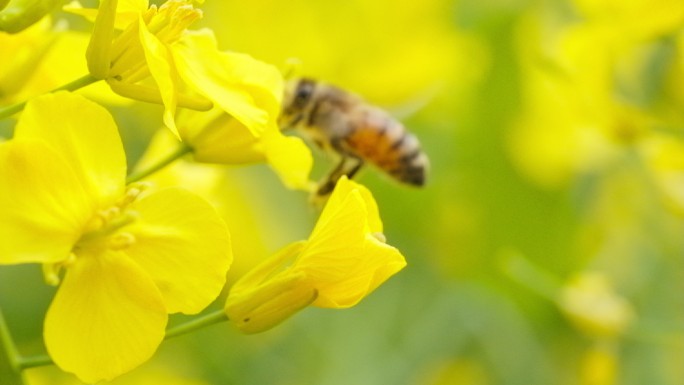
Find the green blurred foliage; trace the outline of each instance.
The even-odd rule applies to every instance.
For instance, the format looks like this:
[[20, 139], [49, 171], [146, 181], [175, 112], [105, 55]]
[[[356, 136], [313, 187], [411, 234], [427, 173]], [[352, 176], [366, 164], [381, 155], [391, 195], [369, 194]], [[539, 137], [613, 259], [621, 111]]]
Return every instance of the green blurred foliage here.
[[[402, 250], [410, 265], [356, 307], [342, 311], [308, 309], [270, 332], [244, 337], [226, 324], [164, 342], [156, 357], [139, 371], [172, 365], [186, 376], [214, 384], [426, 384], [684, 384], [684, 221], [665, 200], [652, 167], [634, 143], [618, 145], [608, 164], [561, 174], [563, 183], [544, 183], [518, 159], [522, 150], [536, 156], [532, 165], [553, 166], [541, 155], [565, 153], [581, 161], [597, 154], [583, 152], [558, 138], [555, 147], [518, 146], [512, 151], [511, 139], [527, 111], [532, 78], [527, 65], [546, 66], [548, 58], [535, 56], [553, 33], [588, 25], [622, 34], [621, 26], [601, 19], [622, 6], [638, 8], [638, 2], [591, 2], [491, 0], [428, 0], [417, 2], [370, 1], [256, 0], [248, 2], [207, 1], [203, 25], [214, 29], [223, 48], [241, 51], [284, 68], [289, 57], [301, 61], [296, 75], [312, 76], [347, 88], [396, 113], [419, 138], [432, 163], [425, 189], [401, 187], [376, 169], [365, 170], [358, 179], [372, 190], [380, 207], [388, 242]], [[676, 19], [655, 32], [634, 37], [642, 60], [610, 67], [608, 100], [619, 102], [628, 99], [658, 120], [658, 128], [681, 140], [684, 127], [681, 105], [683, 19]], [[253, 248], [273, 251], [291, 241], [306, 237], [318, 215], [303, 193], [287, 191], [264, 165], [226, 171], [224, 180], [241, 207], [252, 210], [248, 226], [257, 226], [262, 243]], [[575, 275], [588, 271], [598, 272], [610, 280], [616, 295], [628, 302], [636, 315], [627, 330], [609, 337], [592, 335], [576, 325], [559, 303], [562, 289]], [[22, 354], [41, 354], [41, 321], [55, 289], [44, 285], [37, 265], [0, 268], [0, 304]], [[139, 158], [154, 129], [161, 125], [160, 107], [114, 107], [132, 164]], [[318, 153], [314, 177], [320, 178], [334, 162]], [[227, 204], [224, 210], [232, 228], [243, 226]], [[548, 115], [562, 119], [573, 108], [570, 102]], [[583, 58], [592, 61], [591, 40], [603, 37], [589, 33]], [[538, 24], [539, 36], [529, 34], [531, 21]], [[553, 138], [554, 119], [543, 122]], [[671, 4], [664, 1], [652, 6], [666, 8]]]

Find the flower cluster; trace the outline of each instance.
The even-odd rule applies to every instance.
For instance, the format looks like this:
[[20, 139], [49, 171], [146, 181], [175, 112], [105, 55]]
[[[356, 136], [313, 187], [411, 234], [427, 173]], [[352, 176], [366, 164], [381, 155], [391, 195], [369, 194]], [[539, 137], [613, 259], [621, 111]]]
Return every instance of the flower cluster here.
[[[666, 112], [679, 106], [665, 104], [650, 87], [654, 76], [662, 78], [662, 84], [679, 84], [681, 75], [678, 66], [659, 66], [659, 50], [665, 36], [681, 39], [680, 29], [684, 8], [680, 3], [664, 0], [656, 2], [636, 1], [632, 4], [604, 4], [594, 1], [574, 1], [578, 18], [565, 22], [551, 21], [536, 17], [528, 17], [520, 28], [519, 51], [523, 77], [522, 113], [510, 136], [509, 144], [513, 160], [525, 174], [540, 185], [552, 188], [567, 185], [583, 177], [604, 173], [634, 152], [646, 165], [659, 164], [651, 169], [656, 179], [667, 187], [663, 191], [670, 196], [674, 177], [668, 173], [677, 161], [674, 149], [681, 141], [678, 133], [671, 133], [668, 128], [679, 124], [677, 116]], [[660, 73], [648, 74], [649, 69], [657, 69]]]
[[[220, 51], [211, 30], [189, 30], [190, 25], [203, 15], [190, 0], [169, 0], [157, 7], [145, 1], [101, 0], [99, 9], [85, 9], [75, 1], [64, 8], [95, 22], [87, 47], [81, 45], [89, 74], [51, 93], [39, 87], [23, 88], [22, 80], [45, 78], [40, 58], [53, 50], [57, 32], [51, 28], [49, 16], [27, 29], [34, 15], [19, 20], [15, 36], [0, 32], [3, 49], [17, 60], [8, 67], [0, 67], [0, 101], [9, 104], [27, 97], [28, 101], [0, 109], [0, 118], [19, 114], [12, 137], [0, 144], [0, 264], [42, 263], [46, 283], [59, 286], [44, 320], [44, 341], [51, 361], [88, 384], [112, 379], [148, 361], [165, 337], [169, 313], [197, 314], [217, 299], [226, 283], [226, 275], [233, 260], [232, 240], [224, 218], [205, 198], [180, 186], [158, 187], [143, 179], [184, 155], [191, 154], [196, 162], [227, 164], [269, 163], [288, 189], [309, 189], [312, 154], [299, 138], [284, 136], [276, 125], [283, 94], [283, 77], [275, 67], [240, 53]], [[255, 333], [269, 329], [308, 305], [332, 308], [352, 307], [406, 265], [400, 251], [386, 243], [377, 206], [369, 190], [343, 177], [335, 189], [308, 240], [293, 243], [247, 273], [229, 289], [223, 319], [229, 318], [245, 333]], [[171, 155], [155, 161], [146, 156], [146, 164], [127, 174], [127, 156], [114, 118], [105, 107], [75, 91], [91, 83], [103, 81], [115, 93], [128, 99], [164, 105], [161, 120], [170, 134], [164, 142]], [[26, 52], [24, 42], [32, 42], [35, 49]]]

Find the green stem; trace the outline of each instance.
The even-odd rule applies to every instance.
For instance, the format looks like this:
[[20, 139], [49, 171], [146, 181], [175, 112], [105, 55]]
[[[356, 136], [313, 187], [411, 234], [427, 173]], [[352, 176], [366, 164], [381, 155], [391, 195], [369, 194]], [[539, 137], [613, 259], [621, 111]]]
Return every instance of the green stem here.
[[[70, 82], [53, 90], [49, 92], [66, 91], [74, 91], [100, 80], [89, 74]], [[0, 120], [11, 116], [23, 110], [27, 102], [28, 101], [25, 101], [0, 109]]]
[[[164, 340], [174, 337], [186, 334], [202, 328], [228, 320], [227, 316], [222, 309], [216, 311], [199, 317], [167, 329]], [[22, 357], [16, 360], [16, 367], [21, 370], [35, 367], [51, 365], [54, 363], [50, 357], [45, 355]], [[1, 321], [0, 326], [2, 326]]]
[[84, 87], [101, 80], [95, 77], [90, 74], [84, 76], [64, 85], [57, 88], [50, 92], [65, 91], [74, 91]]
[[165, 339], [167, 339], [181, 335], [221, 322], [227, 321], [228, 317], [222, 309], [216, 311], [175, 326], [171, 328], [167, 329]]
[[176, 160], [187, 154], [192, 152], [193, 150], [191, 147], [184, 143], [180, 143], [178, 148], [173, 152], [152, 166], [147, 168], [140, 171], [134, 172], [127, 177], [126, 182], [128, 184], [136, 182], [156, 172], [165, 167]]
[[18, 365], [21, 370], [37, 367], [46, 366], [54, 364], [50, 356], [46, 355], [38, 355], [34, 356], [22, 357], [18, 360]]
[[5, 317], [0, 309], [0, 349], [4, 350], [0, 352], [0, 368], [4, 366], [2, 361], [3, 356], [7, 361], [4, 363], [9, 364], [10, 368], [17, 372], [20, 367], [18, 364], [19, 360], [19, 355], [4, 318]]

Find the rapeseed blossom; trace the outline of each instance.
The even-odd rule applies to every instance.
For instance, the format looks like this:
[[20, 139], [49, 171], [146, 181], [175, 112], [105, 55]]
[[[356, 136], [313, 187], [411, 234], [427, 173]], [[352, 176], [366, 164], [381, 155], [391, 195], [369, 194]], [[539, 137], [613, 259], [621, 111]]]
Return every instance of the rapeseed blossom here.
[[669, 0], [660, 0], [661, 6], [639, 0], [632, 2], [602, 2], [583, 0], [574, 2], [578, 12], [586, 18], [564, 23], [552, 23], [544, 19], [531, 17], [523, 19], [518, 40], [524, 78], [522, 99], [524, 111], [509, 137], [512, 157], [522, 171], [537, 183], [550, 187], [562, 186], [584, 175], [598, 174], [618, 163], [625, 154], [635, 151], [645, 159], [654, 153], [644, 153], [646, 146], [652, 150], [651, 140], [660, 140], [663, 129], [671, 124], [656, 110], [651, 90], [647, 86], [647, 68], [654, 68], [658, 58], [655, 52], [661, 38], [677, 31], [684, 17], [684, 6]]
[[347, 308], [355, 305], [391, 276], [407, 265], [403, 256], [397, 249], [385, 243], [377, 206], [369, 190], [361, 185], [342, 177], [334, 190], [308, 240], [290, 244], [245, 275], [231, 288], [225, 306], [226, 313], [242, 332], [255, 333], [267, 330], [309, 305], [326, 308]]
[[0, 144], [0, 204], [4, 208], [0, 216], [0, 264], [43, 263], [47, 282], [54, 284], [61, 283], [45, 317], [44, 338], [49, 354], [57, 365], [88, 383], [111, 379], [136, 367], [152, 355], [163, 338], [168, 313], [197, 313], [213, 301], [223, 287], [227, 270], [232, 260], [229, 234], [225, 225], [210, 205], [200, 198], [182, 189], [170, 188], [147, 193], [143, 185], [125, 185], [126, 163], [124, 151], [113, 119], [105, 109], [80, 96], [64, 92], [39, 96], [28, 103], [18, 122], [13, 139]]
[[169, 0], [158, 7], [149, 5], [147, 1], [124, 1], [120, 2], [103, 0], [98, 11], [84, 9], [76, 2], [67, 9], [96, 20], [87, 55], [90, 72], [95, 78], [106, 80], [114, 92], [133, 99], [164, 104], [165, 108], [163, 117], [165, 125], [178, 136], [175, 119], [176, 107], [183, 107], [199, 110], [207, 110], [216, 105], [239, 121], [255, 135], [260, 135], [279, 111], [278, 101], [282, 93], [282, 79], [277, 69], [243, 54], [219, 51], [213, 33], [209, 30], [191, 31], [187, 28], [202, 16], [201, 11], [193, 6], [193, 2], [186, 0]]
[[563, 288], [559, 301], [560, 308], [578, 329], [590, 336], [604, 338], [614, 338], [622, 336], [634, 319], [634, 310], [628, 301], [616, 293], [605, 275], [597, 272], [586, 272], [576, 276]]

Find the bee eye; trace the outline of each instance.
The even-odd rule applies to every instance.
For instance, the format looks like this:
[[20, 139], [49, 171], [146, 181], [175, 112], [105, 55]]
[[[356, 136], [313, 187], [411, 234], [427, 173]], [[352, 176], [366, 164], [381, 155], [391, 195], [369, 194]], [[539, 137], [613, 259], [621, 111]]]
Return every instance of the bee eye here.
[[307, 88], [302, 88], [297, 91], [295, 102], [299, 105], [302, 105], [309, 99], [310, 95], [310, 90]]
[[294, 103], [298, 108], [303, 108], [310, 99], [313, 92], [313, 83], [306, 81], [302, 81], [297, 88], [295, 95]]

